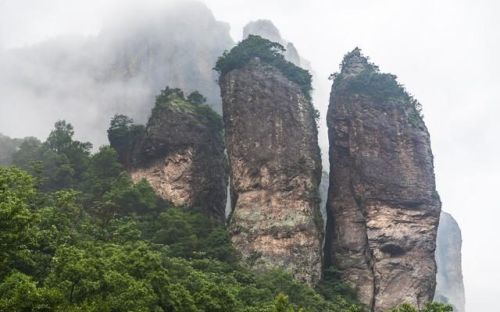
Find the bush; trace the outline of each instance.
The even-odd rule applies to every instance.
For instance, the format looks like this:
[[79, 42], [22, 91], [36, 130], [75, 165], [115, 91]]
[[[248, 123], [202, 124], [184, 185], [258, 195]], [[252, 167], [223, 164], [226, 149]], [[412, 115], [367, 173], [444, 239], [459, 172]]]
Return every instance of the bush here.
[[[410, 108], [409, 120], [412, 125], [417, 126], [419, 121], [423, 118], [422, 111], [422, 105], [410, 94], [406, 91], [405, 87], [397, 82], [397, 76], [387, 73], [381, 73], [378, 67], [369, 61], [368, 58], [364, 57], [359, 49], [355, 50], [345, 55], [341, 65], [341, 72], [333, 74], [329, 78], [334, 80], [334, 85], [335, 91], [339, 94], [358, 94], [367, 96], [380, 103], [392, 99], [399, 100]], [[364, 63], [365, 70], [353, 76], [344, 76], [343, 69], [350, 64], [352, 57]]]
[[152, 111], [152, 116], [156, 116], [160, 112], [162, 108], [174, 107], [174, 106], [194, 113], [199, 116], [202, 121], [204, 118], [209, 126], [216, 131], [221, 132], [223, 128], [222, 117], [214, 111], [211, 107], [205, 104], [206, 99], [202, 94], [197, 91], [193, 91], [186, 100], [183, 91], [177, 88], [171, 88], [167, 86], [160, 93], [156, 98], [155, 106]]

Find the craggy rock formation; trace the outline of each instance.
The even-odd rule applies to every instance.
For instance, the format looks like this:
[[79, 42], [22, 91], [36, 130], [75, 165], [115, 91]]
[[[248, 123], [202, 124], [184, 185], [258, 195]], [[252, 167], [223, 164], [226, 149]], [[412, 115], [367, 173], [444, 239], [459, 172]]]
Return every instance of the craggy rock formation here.
[[434, 300], [453, 305], [455, 312], [465, 312], [465, 294], [463, 277], [462, 273], [461, 256], [462, 239], [459, 225], [451, 215], [442, 211], [439, 225], [437, 239], [436, 259], [437, 265], [437, 285]]
[[199, 209], [214, 219], [223, 222], [225, 218], [225, 210], [228, 172], [222, 133], [222, 122], [219, 116], [206, 105], [198, 104], [193, 104], [184, 99], [183, 95], [174, 89], [159, 96], [156, 105], [148, 122], [144, 135], [133, 149], [131, 175], [135, 182], [145, 178], [160, 196], [178, 206], [183, 206], [193, 209]]
[[362, 55], [358, 48], [344, 57], [340, 74], [335, 75], [327, 118], [330, 144], [330, 185], [328, 203], [328, 220], [325, 245], [326, 265], [333, 265], [341, 271], [343, 278], [357, 289], [359, 298], [371, 311], [384, 311], [406, 302], [422, 307], [434, 297], [436, 266], [434, 258], [435, 245], [441, 205], [436, 190], [429, 134], [419, 112], [420, 106], [396, 81], [395, 76], [382, 73]]
[[231, 176], [231, 190], [233, 210], [230, 225], [230, 231], [234, 245], [241, 253], [244, 259], [257, 270], [279, 267], [292, 272], [297, 278], [310, 284], [317, 282], [321, 276], [322, 260], [322, 223], [319, 208], [319, 196], [318, 191], [321, 175], [321, 162], [313, 107], [299, 85], [291, 81], [278, 68], [266, 64], [258, 58], [253, 58], [243, 66], [222, 74], [220, 78], [227, 151], [229, 156]]

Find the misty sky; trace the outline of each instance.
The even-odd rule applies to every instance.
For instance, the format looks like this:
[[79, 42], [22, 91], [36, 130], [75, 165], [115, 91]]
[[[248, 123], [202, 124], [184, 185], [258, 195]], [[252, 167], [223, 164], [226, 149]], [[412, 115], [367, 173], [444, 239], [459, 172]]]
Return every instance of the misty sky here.
[[[438, 188], [443, 204], [443, 209], [451, 213], [461, 226], [464, 241], [463, 256], [467, 306], [469, 312], [500, 311], [500, 288], [497, 283], [500, 278], [500, 226], [500, 206], [497, 193], [500, 182], [499, 146], [500, 124], [500, 2], [492, 0], [224, 0], [205, 0], [218, 20], [229, 23], [233, 39], [240, 40], [243, 26], [250, 21], [263, 18], [272, 20], [286, 40], [293, 42], [302, 56], [310, 61], [315, 74], [314, 104], [326, 115], [330, 83], [327, 79], [330, 73], [337, 71], [344, 54], [358, 45], [384, 72], [392, 72], [423, 105], [425, 120], [431, 134]], [[110, 16], [116, 16], [139, 4], [157, 5], [162, 1], [84, 0], [0, 0], [0, 50], [29, 45], [69, 33], [91, 36], [97, 34]], [[15, 136], [26, 135], [45, 136], [30, 132], [30, 125], [25, 125], [23, 133], [0, 124], [0, 133]], [[320, 127], [320, 142], [324, 151], [327, 144], [325, 123]], [[17, 104], [0, 102], [1, 110], [12, 106]]]

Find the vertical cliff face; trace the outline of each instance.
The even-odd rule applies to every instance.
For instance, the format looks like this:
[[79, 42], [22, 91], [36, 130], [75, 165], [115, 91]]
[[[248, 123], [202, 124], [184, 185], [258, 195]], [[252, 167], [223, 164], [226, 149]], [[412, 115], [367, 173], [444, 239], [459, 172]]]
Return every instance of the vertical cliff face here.
[[145, 179], [150, 183], [158, 195], [178, 206], [182, 206], [192, 209], [200, 210], [210, 217], [222, 223], [225, 219], [225, 209], [228, 171], [222, 134], [222, 123], [219, 116], [206, 106], [201, 104], [193, 104], [183, 98], [181, 94], [174, 92], [169, 94], [164, 94], [162, 98], [158, 100], [149, 120], [143, 137], [137, 142], [132, 154], [132, 165], [129, 171], [134, 181]]
[[230, 163], [232, 203], [233, 209], [230, 225], [230, 231], [234, 245], [241, 253], [244, 259], [257, 270], [274, 268], [278, 267], [292, 272], [296, 278], [313, 285], [320, 278], [322, 263], [322, 230], [318, 191], [321, 174], [321, 164], [313, 106], [298, 84], [294, 83], [275, 67], [262, 62], [259, 58], [253, 58], [245, 65], [222, 74], [220, 78], [227, 151]]
[[372, 311], [385, 311], [406, 301], [421, 307], [434, 297], [436, 267], [434, 256], [436, 237], [440, 211], [440, 200], [436, 191], [429, 134], [419, 113], [419, 104], [398, 85], [393, 75], [383, 74], [361, 54], [359, 49], [355, 49], [343, 59], [341, 74], [335, 75], [327, 118], [330, 144], [330, 186], [327, 206], [328, 214], [325, 248], [327, 265], [334, 265], [342, 272], [344, 279], [357, 289], [360, 300]]
[[436, 259], [437, 265], [437, 285], [434, 300], [446, 303], [453, 305], [455, 312], [465, 312], [465, 294], [463, 277], [462, 272], [461, 254], [462, 240], [460, 227], [453, 217], [446, 212], [442, 212], [439, 225], [437, 239]]

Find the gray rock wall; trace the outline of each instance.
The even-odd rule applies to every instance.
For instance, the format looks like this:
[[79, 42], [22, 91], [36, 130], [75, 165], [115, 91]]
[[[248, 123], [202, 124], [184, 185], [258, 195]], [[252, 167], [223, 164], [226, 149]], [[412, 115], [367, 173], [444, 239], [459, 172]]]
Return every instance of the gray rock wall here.
[[225, 210], [228, 174], [227, 159], [224, 153], [224, 144], [222, 134], [222, 124], [219, 116], [207, 107], [199, 111], [200, 106], [194, 105], [172, 94], [168, 102], [157, 104], [147, 125], [145, 134], [135, 147], [132, 156], [133, 164], [130, 170], [133, 180], [138, 181], [144, 178], [152, 185], [158, 195], [178, 206], [202, 211], [208, 216], [222, 223], [225, 221]]
[[286, 78], [278, 69], [262, 63], [259, 59], [254, 59], [245, 66], [231, 71], [220, 78], [227, 151], [230, 163], [232, 200], [233, 210], [230, 222], [230, 231], [234, 245], [248, 262], [258, 271], [277, 267], [289, 271], [297, 278], [310, 284], [316, 283], [321, 276], [322, 262], [322, 222], [319, 209], [319, 195], [318, 191], [321, 175], [321, 162], [312, 105], [302, 92], [300, 87]]
[[429, 134], [414, 105], [413, 101], [395, 81], [395, 76], [379, 73], [378, 68], [361, 55], [358, 48], [344, 58], [341, 73], [334, 79], [327, 118], [330, 144], [330, 186], [327, 206], [328, 218], [325, 247], [326, 264], [335, 266], [342, 271], [343, 278], [358, 290], [359, 299], [372, 311], [382, 312], [406, 302], [422, 307], [434, 297], [436, 266], [434, 258], [435, 244], [441, 204], [436, 191]]

